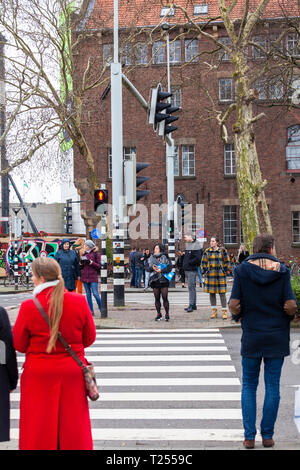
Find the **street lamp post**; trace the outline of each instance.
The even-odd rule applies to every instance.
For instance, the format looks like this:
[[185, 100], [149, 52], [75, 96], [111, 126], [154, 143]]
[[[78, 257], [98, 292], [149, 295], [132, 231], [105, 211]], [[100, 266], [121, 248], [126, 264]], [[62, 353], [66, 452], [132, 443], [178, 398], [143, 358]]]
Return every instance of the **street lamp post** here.
[[[169, 133], [169, 138], [166, 142], [166, 152], [167, 174], [167, 191], [168, 213], [168, 250], [170, 259], [172, 262], [173, 270], [175, 265], [175, 250], [174, 227], [174, 140]], [[170, 70], [170, 46], [169, 33], [170, 25], [167, 23], [163, 23], [162, 28], [166, 32], [167, 52], [167, 69], [168, 93], [171, 93]], [[170, 287], [175, 287], [175, 275], [170, 282]], [[168, 98], [169, 102], [171, 101], [171, 98]]]

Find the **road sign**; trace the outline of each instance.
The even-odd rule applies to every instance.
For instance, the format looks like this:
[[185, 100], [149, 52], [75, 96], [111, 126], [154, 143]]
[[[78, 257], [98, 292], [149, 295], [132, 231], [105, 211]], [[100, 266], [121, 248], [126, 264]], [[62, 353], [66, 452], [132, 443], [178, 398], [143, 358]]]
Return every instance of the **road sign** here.
[[92, 230], [91, 233], [91, 237], [94, 239], [100, 239], [101, 237], [101, 231], [98, 229], [96, 228]]
[[197, 237], [202, 238], [206, 238], [206, 231], [203, 229], [199, 230], [197, 233]]

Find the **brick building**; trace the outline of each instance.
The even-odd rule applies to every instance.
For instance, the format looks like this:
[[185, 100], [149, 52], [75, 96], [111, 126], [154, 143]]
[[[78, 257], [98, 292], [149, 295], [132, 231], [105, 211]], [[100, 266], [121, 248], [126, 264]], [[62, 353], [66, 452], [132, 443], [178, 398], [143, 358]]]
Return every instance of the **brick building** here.
[[[211, 41], [196, 33], [179, 9], [164, 9], [158, 0], [127, 2], [120, 0], [120, 30], [121, 60], [124, 65], [124, 73], [146, 99], [150, 99], [150, 89], [160, 83], [167, 87], [166, 48], [165, 35], [157, 25], [166, 20], [171, 26], [170, 41], [171, 83], [174, 104], [180, 107], [177, 131], [173, 133], [176, 151], [175, 166], [175, 195], [184, 194], [186, 201], [193, 204], [204, 204], [204, 220], [207, 237], [217, 233], [230, 252], [236, 253], [241, 241], [240, 209], [235, 174], [235, 154], [230, 122], [228, 126], [229, 140], [224, 145], [212, 108], [223, 110], [234, 101], [236, 92], [229, 55], [220, 50], [212, 54], [208, 52], [217, 49]], [[300, 111], [286, 107], [291, 97], [291, 77], [300, 73], [296, 68], [288, 74], [275, 68], [276, 72], [272, 79], [265, 80], [264, 75], [254, 85], [257, 94], [254, 104], [255, 114], [265, 112], [265, 117], [255, 125], [255, 137], [263, 179], [268, 181], [266, 193], [278, 255], [286, 260], [291, 256], [300, 257]], [[155, 134], [148, 122], [145, 112], [127, 89], [123, 86], [123, 133], [124, 159], [134, 151], [138, 161], [150, 162], [150, 166], [142, 174], [151, 178], [142, 188], [150, 190], [150, 195], [141, 201], [148, 205], [167, 203], [166, 159], [164, 141]], [[109, 65], [103, 76], [108, 78], [100, 87], [92, 90], [84, 104], [82, 117], [85, 128], [85, 134], [96, 162], [99, 183], [105, 183], [111, 192], [111, 151], [110, 96], [103, 99], [103, 93], [109, 82], [110, 72]], [[98, 0], [84, 3], [81, 25], [74, 34], [84, 31], [89, 33], [83, 42], [77, 60], [77, 78], [86, 65], [87, 57], [91, 56], [99, 69], [111, 61], [113, 46], [112, 26], [113, 22], [113, 0]], [[247, 51], [250, 70], [258, 70], [266, 60], [264, 52], [281, 34], [286, 20], [285, 15], [294, 16], [298, 9], [297, 2], [285, 2], [295, 10], [293, 14], [283, 9], [283, 0], [273, 0], [269, 4], [253, 35], [253, 40], [258, 46], [249, 45]], [[186, 8], [193, 21], [205, 24], [207, 16], [215, 18], [206, 30], [225, 43], [228, 39], [224, 27], [218, 16], [218, 0], [179, 1]], [[276, 47], [281, 51], [287, 51], [293, 58], [300, 55], [297, 32], [291, 31], [282, 37]], [[85, 168], [76, 164], [76, 150], [74, 150], [75, 185], [82, 190], [85, 176]], [[245, 2], [238, 1], [233, 13], [238, 18], [242, 17]], [[82, 207], [82, 211], [92, 211], [91, 200], [86, 198], [87, 203]], [[138, 243], [141, 247], [149, 245], [150, 229], [148, 237]], [[260, 2], [252, 0], [251, 4], [252, 10]]]

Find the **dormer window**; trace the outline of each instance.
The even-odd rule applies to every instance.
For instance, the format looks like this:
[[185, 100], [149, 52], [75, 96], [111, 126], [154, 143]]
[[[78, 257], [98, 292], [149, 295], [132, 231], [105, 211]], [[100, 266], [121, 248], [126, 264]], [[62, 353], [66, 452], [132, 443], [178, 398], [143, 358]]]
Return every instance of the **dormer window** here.
[[204, 15], [208, 14], [208, 4], [204, 4], [200, 5], [194, 5], [194, 15]]
[[173, 16], [175, 15], [175, 11], [174, 7], [162, 7], [161, 10], [160, 16], [162, 17], [169, 16]]

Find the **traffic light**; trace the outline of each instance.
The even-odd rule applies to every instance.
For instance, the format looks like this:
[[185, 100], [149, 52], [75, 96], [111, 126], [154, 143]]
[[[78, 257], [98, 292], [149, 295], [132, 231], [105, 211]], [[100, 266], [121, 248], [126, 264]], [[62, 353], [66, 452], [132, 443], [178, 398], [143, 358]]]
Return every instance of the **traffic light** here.
[[94, 211], [98, 214], [102, 214], [106, 212], [107, 212], [108, 198], [108, 190], [106, 189], [96, 189], [98, 190], [94, 190]]
[[65, 233], [72, 233], [72, 199], [68, 199], [67, 201], [66, 199], [66, 206], [64, 207], [65, 213]]
[[24, 234], [24, 221], [25, 220], [21, 219], [21, 228], [20, 232], [21, 234], [21, 238], [23, 238]]
[[143, 162], [136, 162], [136, 155], [132, 154], [130, 158], [124, 161], [125, 169], [124, 173], [126, 202], [128, 205], [132, 205], [142, 198], [150, 194], [150, 190], [142, 190], [136, 188], [141, 185], [145, 182], [150, 180], [150, 177], [146, 176], [137, 176], [138, 173], [149, 166], [149, 163]]
[[178, 120], [178, 116], [172, 116], [170, 115], [179, 110], [178, 107], [171, 106], [171, 102], [167, 101], [173, 94], [163, 91], [161, 84], [158, 84], [157, 87], [152, 89], [151, 101], [149, 115], [149, 124], [153, 125], [155, 132], [158, 131], [158, 135], [162, 136], [164, 138], [168, 134], [178, 129], [177, 127], [170, 124]]

